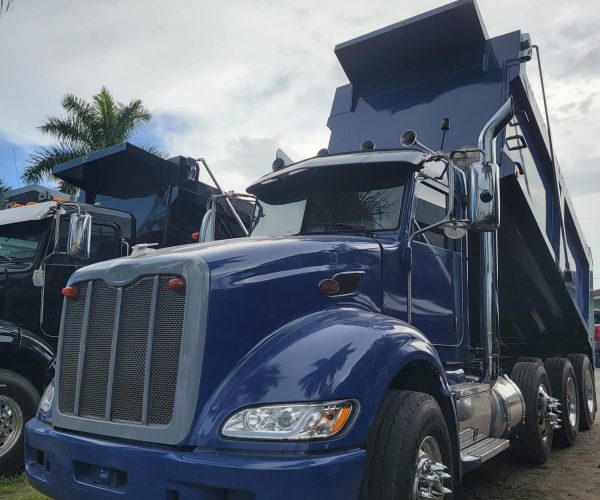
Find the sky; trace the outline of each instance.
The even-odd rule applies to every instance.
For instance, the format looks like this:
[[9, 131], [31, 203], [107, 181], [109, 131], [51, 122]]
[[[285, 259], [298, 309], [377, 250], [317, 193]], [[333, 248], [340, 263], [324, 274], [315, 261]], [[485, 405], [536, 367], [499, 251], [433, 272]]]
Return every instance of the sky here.
[[[0, 16], [0, 178], [15, 188], [22, 185], [19, 176], [31, 152], [53, 141], [36, 130], [46, 115], [60, 114], [60, 98], [67, 92], [88, 99], [105, 84], [122, 103], [140, 97], [153, 114], [152, 122], [137, 133], [132, 142], [157, 146], [169, 155], [205, 156], [224, 188], [242, 190], [254, 179], [269, 171], [277, 147], [296, 160], [312, 156], [328, 143], [327, 121], [335, 88], [348, 82], [332, 50], [336, 44], [447, 3], [439, 0], [304, 1], [272, 0], [196, 0], [115, 0], [93, 1], [71, 0], [15, 0], [10, 11]], [[519, 29], [529, 34], [541, 48], [556, 153], [578, 216], [595, 258], [596, 288], [600, 288], [600, 3], [589, 0], [529, 0], [479, 0], [479, 6], [490, 37]], [[535, 92], [539, 95], [539, 84], [532, 61], [527, 69]]]

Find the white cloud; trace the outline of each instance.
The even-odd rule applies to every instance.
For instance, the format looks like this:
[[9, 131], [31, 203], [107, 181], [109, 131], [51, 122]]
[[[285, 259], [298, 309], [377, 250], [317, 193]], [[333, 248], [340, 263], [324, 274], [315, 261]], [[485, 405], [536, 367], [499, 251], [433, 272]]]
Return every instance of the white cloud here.
[[[88, 98], [106, 84], [123, 102], [138, 96], [155, 115], [153, 134], [159, 136], [163, 149], [172, 154], [203, 156], [213, 165], [226, 186], [238, 189], [269, 169], [276, 147], [281, 147], [295, 158], [310, 156], [328, 142], [327, 120], [335, 88], [347, 82], [332, 50], [335, 44], [446, 3], [441, 0], [413, 2], [395, 0], [330, 2], [311, 0], [301, 2], [266, 0], [195, 1], [117, 0], [85, 3], [79, 0], [20, 0], [0, 21], [0, 85], [0, 136], [19, 145], [41, 144], [47, 141], [36, 129], [46, 114], [60, 112], [60, 97], [68, 91]], [[533, 41], [541, 46], [557, 154], [577, 209], [590, 216], [600, 195], [600, 183], [595, 173], [600, 152], [597, 132], [600, 128], [600, 44], [597, 27], [600, 23], [600, 8], [589, 0], [531, 2], [480, 0], [479, 6], [491, 37], [518, 29], [531, 33]], [[590, 243], [600, 250], [599, 224], [583, 226]], [[533, 60], [528, 69], [534, 88], [539, 88]]]

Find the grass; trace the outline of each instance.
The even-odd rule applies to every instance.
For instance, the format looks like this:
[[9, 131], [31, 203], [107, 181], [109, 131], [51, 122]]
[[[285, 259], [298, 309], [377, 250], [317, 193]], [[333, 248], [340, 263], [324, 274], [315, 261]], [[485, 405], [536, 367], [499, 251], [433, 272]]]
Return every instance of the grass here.
[[48, 500], [45, 496], [35, 490], [28, 484], [25, 473], [20, 473], [20, 474], [9, 476], [0, 476], [0, 499], [39, 500]]

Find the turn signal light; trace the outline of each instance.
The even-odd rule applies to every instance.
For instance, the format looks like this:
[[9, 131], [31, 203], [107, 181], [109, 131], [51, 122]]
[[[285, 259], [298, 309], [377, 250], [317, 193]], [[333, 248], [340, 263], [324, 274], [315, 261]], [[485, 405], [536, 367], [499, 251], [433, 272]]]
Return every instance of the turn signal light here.
[[74, 286], [69, 286], [71, 287], [66, 287], [62, 289], [62, 294], [64, 297], [74, 299], [78, 297], [79, 291], [78, 287]]
[[199, 232], [195, 232], [191, 234], [191, 237], [193, 241], [199, 241]]
[[168, 287], [172, 290], [178, 293], [184, 293], [186, 288], [186, 283], [185, 279], [181, 278], [173, 278], [168, 281]]

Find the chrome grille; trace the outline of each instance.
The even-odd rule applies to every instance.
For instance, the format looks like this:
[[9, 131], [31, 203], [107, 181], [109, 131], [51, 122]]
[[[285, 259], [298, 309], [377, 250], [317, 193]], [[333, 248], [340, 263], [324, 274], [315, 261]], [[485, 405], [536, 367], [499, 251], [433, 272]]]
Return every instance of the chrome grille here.
[[133, 283], [121, 288], [114, 287], [99, 279], [77, 284], [80, 290], [78, 298], [67, 300], [60, 357], [58, 403], [62, 414], [105, 421], [162, 426], [168, 425], [172, 420], [176, 394], [184, 315], [185, 295], [171, 290], [167, 283], [172, 276], [143, 276]]

